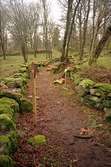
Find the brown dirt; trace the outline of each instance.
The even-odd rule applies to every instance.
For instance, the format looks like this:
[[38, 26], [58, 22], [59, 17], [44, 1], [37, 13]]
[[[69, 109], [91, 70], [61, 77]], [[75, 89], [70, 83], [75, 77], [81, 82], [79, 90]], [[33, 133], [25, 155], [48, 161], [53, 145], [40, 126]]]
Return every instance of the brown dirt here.
[[[38, 102], [39, 110], [36, 114], [32, 113], [20, 115], [17, 120], [17, 126], [21, 133], [21, 136], [18, 149], [14, 156], [14, 159], [17, 163], [17, 167], [58, 167], [87, 167], [85, 166], [94, 167], [111, 167], [111, 152], [103, 146], [97, 144], [96, 138], [94, 137], [90, 139], [80, 139], [73, 136], [79, 133], [80, 128], [87, 127], [87, 119], [88, 119], [87, 115], [84, 111], [84, 107], [79, 101], [75, 93], [69, 86], [68, 91], [63, 89], [63, 86], [55, 86], [53, 83], [53, 77], [51, 73], [44, 70], [39, 73], [37, 85], [38, 89], [38, 95], [40, 98]], [[47, 144], [36, 149], [34, 149], [27, 143], [27, 139], [36, 134], [44, 134], [47, 138]], [[32, 83], [30, 83], [29, 92], [30, 96], [32, 92]]]

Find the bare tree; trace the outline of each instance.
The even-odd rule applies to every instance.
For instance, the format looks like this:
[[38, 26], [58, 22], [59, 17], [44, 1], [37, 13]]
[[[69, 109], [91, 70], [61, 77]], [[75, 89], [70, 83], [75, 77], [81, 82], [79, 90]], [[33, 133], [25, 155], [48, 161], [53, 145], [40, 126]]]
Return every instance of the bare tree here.
[[2, 52], [4, 61], [6, 59], [6, 55], [7, 41], [7, 26], [8, 22], [7, 13], [5, 6], [2, 4], [1, 0], [0, 1], [0, 45]]
[[80, 60], [82, 60], [83, 59], [84, 49], [86, 41], [86, 37], [87, 31], [88, 21], [90, 10], [90, 0], [86, 1], [83, 2], [84, 13], [84, 17], [83, 30], [83, 37], [80, 39], [82, 40], [80, 50], [81, 48], [80, 53]]
[[94, 53], [92, 57], [92, 60], [91, 58], [89, 62], [90, 66], [91, 64], [96, 62], [105, 45], [108, 40], [111, 36], [111, 25], [107, 27], [109, 28], [106, 29], [106, 31], [101, 39], [98, 44], [96, 48], [95, 49]]
[[28, 57], [26, 53], [27, 46], [28, 32], [29, 34], [28, 18], [27, 9], [25, 5], [23, 0], [19, 0], [13, 1], [15, 0], [10, 0], [9, 8], [10, 14], [10, 32], [13, 36], [16, 41], [17, 41], [19, 46], [20, 46], [21, 52], [24, 59], [25, 64], [28, 60]]

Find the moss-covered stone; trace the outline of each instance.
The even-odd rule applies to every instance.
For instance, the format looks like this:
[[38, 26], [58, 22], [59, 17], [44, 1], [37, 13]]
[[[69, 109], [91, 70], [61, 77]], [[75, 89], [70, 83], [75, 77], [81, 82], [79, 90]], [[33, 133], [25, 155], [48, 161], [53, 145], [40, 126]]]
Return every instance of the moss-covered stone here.
[[13, 99], [19, 103], [20, 105], [20, 98], [22, 98], [22, 95], [19, 93], [13, 93], [9, 91], [1, 91], [0, 94], [0, 98], [5, 97], [7, 97]]
[[11, 131], [9, 134], [3, 135], [0, 136], [0, 154], [7, 154], [8, 155], [12, 153], [16, 150], [17, 146], [17, 142], [18, 136], [16, 132], [17, 131]]
[[22, 76], [20, 77], [14, 77], [16, 78], [12, 77], [8, 77], [4, 79], [5, 84], [10, 88], [20, 88], [26, 84], [27, 82], [27, 81], [26, 77]]
[[20, 108], [20, 112], [32, 112], [33, 108], [33, 107], [32, 103], [28, 100], [24, 98], [22, 98], [21, 101]]
[[0, 130], [9, 130], [17, 128], [16, 127], [16, 126], [13, 120], [6, 114], [0, 114]]
[[94, 87], [97, 89], [101, 89], [99, 90], [103, 91], [107, 93], [111, 93], [111, 84], [105, 83], [97, 83], [97, 85], [96, 83]]
[[104, 99], [103, 102], [103, 107], [106, 108], [111, 108], [111, 99]]
[[0, 104], [0, 114], [6, 114], [7, 115], [12, 119], [14, 115], [14, 110], [11, 108], [9, 107], [11, 106]]
[[19, 73], [23, 73], [27, 72], [27, 68], [25, 67], [21, 67], [19, 71]]
[[34, 147], [35, 147], [46, 144], [47, 141], [45, 136], [43, 135], [36, 135], [28, 139], [28, 143]]
[[94, 107], [101, 109], [103, 109], [103, 106], [101, 102], [101, 99], [95, 96], [86, 95], [88, 96], [84, 96], [82, 99], [83, 102], [88, 105]]
[[3, 104], [5, 107], [5, 105], [10, 107], [10, 108], [14, 109], [15, 112], [18, 112], [19, 110], [19, 104], [13, 99], [5, 97], [1, 98], [0, 99], [0, 104]]
[[6, 155], [0, 155], [0, 167], [14, 167], [15, 166], [15, 162], [12, 160], [10, 156]]
[[82, 86], [84, 88], [92, 88], [90, 87], [94, 86], [95, 83], [93, 83], [95, 82], [89, 79], [85, 79], [81, 81], [79, 85], [80, 86]]

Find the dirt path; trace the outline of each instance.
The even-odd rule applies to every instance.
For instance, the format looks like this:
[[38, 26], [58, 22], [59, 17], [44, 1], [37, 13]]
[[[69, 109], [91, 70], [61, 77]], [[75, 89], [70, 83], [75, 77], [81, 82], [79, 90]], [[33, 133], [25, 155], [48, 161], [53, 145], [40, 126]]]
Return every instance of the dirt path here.
[[[25, 114], [18, 117], [17, 124], [19, 130], [20, 128], [21, 138], [19, 143], [19, 147], [17, 151], [14, 156], [14, 158], [17, 162], [17, 167], [31, 167], [35, 165], [37, 167], [84, 167], [88, 166], [93, 167], [111, 167], [111, 152], [104, 148], [95, 144], [95, 138], [87, 139], [78, 139], [73, 136], [82, 128], [86, 126], [87, 115], [82, 111], [83, 107], [77, 99], [76, 96], [73, 98], [73, 102], [69, 96], [72, 92], [71, 90], [67, 91], [63, 91], [63, 88], [59, 86], [55, 86], [53, 83], [53, 78], [49, 72], [44, 70], [39, 74], [38, 81], [38, 95], [40, 98], [38, 102], [39, 108], [39, 112], [35, 114], [29, 113], [31, 114]], [[27, 139], [31, 136], [36, 134], [42, 134], [46, 135], [48, 141], [46, 146], [42, 146], [42, 147], [35, 150], [29, 145], [27, 143]], [[31, 86], [30, 88], [30, 94], [31, 92]]]

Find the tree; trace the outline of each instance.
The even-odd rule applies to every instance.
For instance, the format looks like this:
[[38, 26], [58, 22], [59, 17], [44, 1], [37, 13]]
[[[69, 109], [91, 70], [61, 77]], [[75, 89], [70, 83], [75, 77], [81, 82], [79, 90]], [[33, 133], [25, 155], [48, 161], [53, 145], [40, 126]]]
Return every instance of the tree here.
[[73, 2], [75, 1], [71, 0], [68, 0], [68, 5], [67, 14], [66, 27], [64, 37], [63, 46], [61, 60], [62, 61], [67, 63], [68, 61], [68, 54], [70, 41], [73, 29], [75, 19], [76, 13], [77, 10], [81, 1], [81, 0], [76, 1], [76, 5], [75, 5], [73, 10]]
[[53, 46], [55, 49], [59, 49], [60, 45], [60, 38], [59, 40], [60, 36], [60, 31], [57, 25], [56, 27], [54, 27], [52, 38], [52, 42]]
[[106, 31], [101, 39], [98, 44], [96, 48], [95, 47], [94, 56], [93, 54], [92, 59], [90, 57], [89, 64], [90, 65], [95, 62], [96, 62], [105, 45], [108, 40], [111, 36], [111, 25], [107, 27]]
[[3, 57], [4, 61], [6, 58], [6, 54], [7, 40], [7, 27], [8, 21], [7, 12], [5, 7], [3, 3], [2, 5], [2, 1], [0, 0], [0, 44], [2, 52]]
[[27, 9], [26, 5], [25, 5], [23, 0], [19, 0], [13, 1], [15, 0], [10, 0], [9, 7], [10, 16], [9, 14], [10, 20], [10, 32], [13, 36], [13, 38], [17, 41], [19, 46], [21, 50], [22, 55], [24, 59], [25, 64], [28, 60], [28, 57], [26, 53], [27, 45], [28, 35], [29, 31], [28, 20], [28, 16]]
[[38, 29], [41, 24], [40, 21], [41, 8], [39, 3], [33, 4], [35, 3], [31, 3], [30, 5], [29, 3], [28, 10], [28, 18], [29, 34], [29, 42], [32, 50], [33, 48], [34, 52], [34, 57], [36, 57], [37, 50], [38, 46], [38, 37], [39, 39], [38, 34]]

